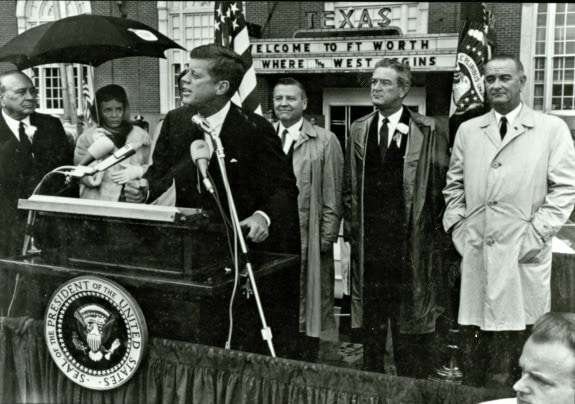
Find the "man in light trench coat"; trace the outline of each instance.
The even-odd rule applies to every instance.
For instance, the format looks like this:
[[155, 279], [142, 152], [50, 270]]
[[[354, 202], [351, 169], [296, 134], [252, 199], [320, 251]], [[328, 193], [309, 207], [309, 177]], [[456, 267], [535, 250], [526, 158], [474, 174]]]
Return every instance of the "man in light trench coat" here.
[[464, 383], [475, 385], [510, 385], [521, 376], [517, 365], [521, 349], [534, 322], [551, 308], [550, 284], [552, 255], [551, 247], [552, 239], [569, 217], [575, 202], [575, 152], [572, 138], [567, 126], [560, 118], [533, 111], [521, 102], [520, 94], [526, 82], [523, 66], [519, 60], [505, 55], [492, 58], [485, 66], [486, 95], [493, 109], [488, 113], [462, 123], [456, 135], [445, 189], [446, 209], [443, 220], [445, 230], [451, 232], [454, 245], [462, 257], [460, 303], [458, 318], [462, 331]]
[[307, 361], [314, 361], [318, 358], [324, 360], [335, 360], [337, 353], [331, 352], [333, 345], [328, 341], [337, 341], [338, 336], [334, 313], [334, 266], [333, 243], [337, 241], [343, 210], [341, 197], [342, 191], [343, 153], [336, 135], [303, 119], [303, 112], [307, 107], [307, 98], [303, 84], [292, 78], [281, 78], [273, 89], [273, 102], [275, 113], [279, 120], [275, 128], [282, 141], [283, 149], [292, 165], [299, 191], [298, 200], [302, 261], [300, 283], [299, 330], [307, 335], [308, 343]]

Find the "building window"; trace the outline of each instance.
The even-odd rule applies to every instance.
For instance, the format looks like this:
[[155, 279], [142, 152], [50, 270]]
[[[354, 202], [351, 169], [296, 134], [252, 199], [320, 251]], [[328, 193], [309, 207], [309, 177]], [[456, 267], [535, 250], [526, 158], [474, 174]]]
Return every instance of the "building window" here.
[[532, 97], [534, 109], [559, 113], [570, 112], [575, 114], [575, 4], [567, 3], [539, 3], [536, 9], [534, 56], [532, 67], [533, 71], [533, 88]]
[[[187, 50], [171, 49], [166, 52], [168, 63], [171, 69], [168, 75], [170, 81], [167, 87], [167, 102], [162, 102], [162, 110], [169, 110], [181, 106], [176, 78], [179, 73], [188, 66], [189, 51], [195, 47], [214, 42], [214, 16], [215, 2], [211, 1], [166, 1], [165, 9], [161, 9], [159, 25], [161, 31], [184, 47]], [[166, 93], [162, 90], [162, 99]], [[162, 20], [164, 14], [166, 20]]]
[[[16, 16], [18, 20], [18, 29], [19, 33], [36, 26], [55, 20], [58, 13], [61, 18], [91, 12], [90, 1], [70, 1], [60, 2], [41, 0], [34, 0], [32, 1], [21, 1], [17, 2], [17, 7]], [[60, 115], [64, 113], [64, 105], [61, 76], [59, 65], [55, 64], [41, 65], [25, 71], [32, 79], [38, 91], [38, 111], [49, 114]], [[81, 99], [81, 86], [77, 86], [79, 75], [82, 81], [87, 73], [87, 67], [79, 65], [73, 65], [73, 69], [75, 81], [74, 89], [69, 89], [76, 92], [76, 100]], [[58, 10], [53, 9], [56, 6], [60, 6]]]

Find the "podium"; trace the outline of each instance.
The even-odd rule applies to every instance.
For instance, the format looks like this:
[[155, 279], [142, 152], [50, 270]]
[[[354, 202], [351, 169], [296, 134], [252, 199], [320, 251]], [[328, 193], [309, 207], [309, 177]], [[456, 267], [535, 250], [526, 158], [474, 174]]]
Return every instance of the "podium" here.
[[[226, 233], [222, 223], [209, 212], [191, 209], [35, 195], [28, 199], [19, 201], [19, 208], [34, 212], [40, 252], [0, 260], [0, 270], [24, 275], [33, 281], [33, 287], [20, 287], [21, 294], [17, 294], [12, 316], [29, 315], [41, 319], [52, 292], [64, 281], [83, 275], [95, 275], [109, 278], [121, 284], [138, 302], [146, 318], [150, 336], [223, 347], [227, 336], [229, 321], [228, 306], [234, 284], [234, 277]], [[299, 273], [300, 256], [253, 251], [251, 258], [265, 312], [277, 312], [292, 302], [282, 298], [282, 290], [295, 273]], [[232, 340], [232, 349], [267, 354], [267, 348], [260, 334], [261, 325], [254, 299], [241, 291], [248, 278], [240, 277], [240, 286], [234, 306], [234, 332], [236, 344]]]
[[90, 267], [135, 274], [154, 274], [192, 279], [200, 277], [206, 268], [229, 257], [223, 226], [217, 223], [210, 213], [201, 210], [94, 200], [35, 195], [30, 198], [19, 200], [19, 208], [36, 212], [36, 220], [44, 230], [39, 233], [43, 259], [53, 264], [69, 267]]

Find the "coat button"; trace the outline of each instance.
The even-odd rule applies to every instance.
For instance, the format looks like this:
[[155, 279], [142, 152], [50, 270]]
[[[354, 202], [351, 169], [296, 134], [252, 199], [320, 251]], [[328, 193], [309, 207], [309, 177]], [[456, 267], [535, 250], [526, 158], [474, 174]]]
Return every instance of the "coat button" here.
[[501, 163], [497, 162], [493, 162], [492, 165], [493, 168], [499, 168], [501, 165]]
[[494, 244], [494, 240], [492, 238], [488, 238], [486, 241], [486, 243], [488, 246], [492, 246]]
[[488, 204], [488, 206], [493, 206], [498, 204], [498, 202], [496, 201], [489, 201]]

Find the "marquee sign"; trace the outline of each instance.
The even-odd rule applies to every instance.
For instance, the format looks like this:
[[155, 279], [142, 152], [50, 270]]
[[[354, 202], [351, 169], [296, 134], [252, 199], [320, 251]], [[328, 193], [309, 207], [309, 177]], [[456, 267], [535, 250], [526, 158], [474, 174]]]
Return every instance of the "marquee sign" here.
[[54, 293], [49, 302], [45, 317], [45, 339], [51, 356], [59, 369], [72, 381], [84, 387], [95, 390], [111, 390], [125, 383], [134, 375], [142, 361], [147, 343], [148, 333], [146, 323], [138, 303], [125, 289], [115, 282], [107, 279], [93, 276], [83, 276], [71, 280], [61, 285]]
[[412, 70], [433, 70], [450, 71], [455, 69], [458, 37], [453, 35], [438, 34], [427, 36], [407, 36], [395, 38], [355, 38], [331, 40], [323, 39], [314, 40], [306, 39], [255, 41], [252, 46], [252, 52], [253, 64], [258, 74], [298, 72], [318, 73], [350, 71], [359, 72], [371, 72], [375, 63], [383, 58], [391, 58], [409, 64]]

